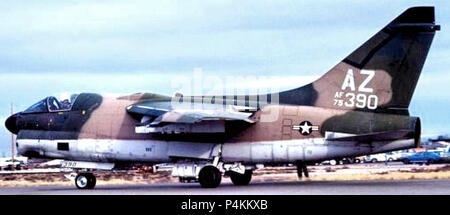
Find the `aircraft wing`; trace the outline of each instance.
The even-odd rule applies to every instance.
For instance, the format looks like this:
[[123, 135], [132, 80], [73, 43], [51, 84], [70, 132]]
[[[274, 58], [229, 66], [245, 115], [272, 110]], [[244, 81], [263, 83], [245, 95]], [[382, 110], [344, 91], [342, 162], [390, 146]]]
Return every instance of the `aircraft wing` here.
[[340, 133], [328, 132], [325, 134], [326, 138], [326, 140], [331, 141], [356, 141], [360, 142], [371, 141], [384, 141], [395, 140], [400, 139], [413, 138], [414, 132], [410, 130], [396, 130], [398, 131], [378, 132], [373, 133], [358, 135], [346, 134]]
[[128, 106], [127, 109], [128, 113], [145, 116], [153, 117], [157, 117], [172, 110], [171, 105], [166, 102], [146, 102], [144, 103], [140, 103]]
[[243, 108], [239, 106], [228, 106], [212, 104], [178, 105], [174, 105], [169, 101], [167, 102], [144, 102], [132, 105], [126, 108], [129, 113], [142, 116], [142, 122], [136, 125], [135, 129], [136, 133], [225, 133], [225, 121], [235, 121], [249, 123], [253, 123], [255, 122], [251, 117], [253, 113], [242, 111]]
[[191, 110], [174, 110], [165, 113], [156, 118], [156, 119], [149, 124], [154, 125], [158, 125], [162, 123], [197, 123], [201, 121], [226, 120], [241, 120], [251, 123], [255, 122], [249, 118], [252, 113], [245, 113], [233, 111], [225, 111]]

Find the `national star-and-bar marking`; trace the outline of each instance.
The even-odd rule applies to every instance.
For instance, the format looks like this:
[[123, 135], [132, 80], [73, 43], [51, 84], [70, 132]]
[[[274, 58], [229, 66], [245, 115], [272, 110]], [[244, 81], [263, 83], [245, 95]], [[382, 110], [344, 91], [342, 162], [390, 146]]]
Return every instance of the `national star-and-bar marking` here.
[[302, 121], [299, 125], [295, 125], [293, 126], [293, 130], [297, 130], [303, 135], [308, 135], [312, 133], [312, 131], [317, 131], [319, 130], [319, 126], [315, 125], [312, 125], [312, 123], [308, 121]]

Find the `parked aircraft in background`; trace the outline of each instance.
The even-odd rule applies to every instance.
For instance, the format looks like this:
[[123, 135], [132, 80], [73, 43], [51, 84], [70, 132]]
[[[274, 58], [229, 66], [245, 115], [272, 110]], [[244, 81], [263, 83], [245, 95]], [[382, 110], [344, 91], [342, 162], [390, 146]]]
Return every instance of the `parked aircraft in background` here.
[[73, 95], [71, 101], [59, 101], [54, 97], [47, 97], [24, 111], [10, 116], [5, 123], [7, 128], [17, 136], [17, 147], [20, 154], [25, 156], [64, 159], [63, 167], [76, 169], [75, 185], [80, 189], [94, 188], [96, 180], [92, 171], [98, 169], [111, 169], [134, 163], [170, 163], [174, 165], [174, 175], [183, 179], [194, 179], [199, 181], [202, 187], [219, 187], [223, 174], [230, 176], [234, 185], [248, 185], [256, 164], [277, 165], [296, 163], [299, 176], [307, 175], [306, 165], [330, 159], [359, 156], [415, 147], [420, 145], [421, 124], [420, 119], [409, 115], [408, 107], [435, 33], [441, 27], [435, 24], [434, 7], [414, 7], [408, 9], [320, 78], [310, 84], [294, 89], [276, 93], [249, 95], [187, 96], [178, 93], [172, 97], [148, 93], [117, 97], [106, 97], [91, 93]]

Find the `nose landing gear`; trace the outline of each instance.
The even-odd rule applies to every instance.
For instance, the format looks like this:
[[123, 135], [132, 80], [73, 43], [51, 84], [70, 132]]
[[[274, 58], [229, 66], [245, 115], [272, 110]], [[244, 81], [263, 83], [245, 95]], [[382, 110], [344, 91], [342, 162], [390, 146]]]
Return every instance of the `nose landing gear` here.
[[96, 177], [91, 173], [79, 173], [75, 178], [75, 184], [78, 189], [92, 189], [95, 187], [96, 183]]

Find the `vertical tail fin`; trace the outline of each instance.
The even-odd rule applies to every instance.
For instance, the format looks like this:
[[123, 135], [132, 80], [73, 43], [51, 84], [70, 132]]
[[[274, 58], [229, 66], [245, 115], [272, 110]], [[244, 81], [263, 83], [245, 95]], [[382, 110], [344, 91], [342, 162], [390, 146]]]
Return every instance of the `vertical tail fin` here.
[[406, 113], [436, 30], [440, 30], [440, 25], [435, 25], [434, 12], [434, 7], [414, 7], [408, 9], [390, 23], [319, 79], [309, 85], [280, 93], [280, 103], [303, 105], [310, 105], [341, 109], [354, 109], [379, 112]]

